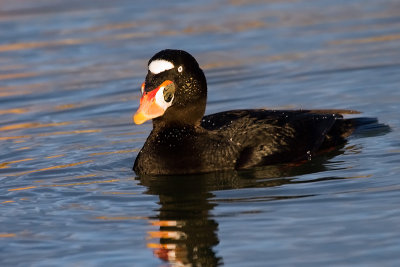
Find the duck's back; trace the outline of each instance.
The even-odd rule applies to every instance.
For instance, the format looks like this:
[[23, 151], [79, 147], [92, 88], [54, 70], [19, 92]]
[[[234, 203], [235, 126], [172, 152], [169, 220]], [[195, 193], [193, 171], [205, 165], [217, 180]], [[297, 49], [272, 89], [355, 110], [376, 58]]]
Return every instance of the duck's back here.
[[240, 152], [235, 164], [236, 169], [250, 168], [251, 167], [286, 162], [295, 161], [310, 158], [319, 148], [337, 145], [344, 142], [343, 138], [350, 130], [351, 126], [346, 124], [341, 114], [324, 111], [292, 110], [234, 110], [210, 115], [204, 117], [201, 124], [206, 129], [212, 131], [216, 131], [227, 139], [231, 140], [238, 145]]

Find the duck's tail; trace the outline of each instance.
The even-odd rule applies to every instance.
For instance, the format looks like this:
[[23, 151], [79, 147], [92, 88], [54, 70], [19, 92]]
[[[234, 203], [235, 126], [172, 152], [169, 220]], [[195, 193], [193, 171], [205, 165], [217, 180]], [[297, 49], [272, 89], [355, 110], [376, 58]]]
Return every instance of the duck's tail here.
[[321, 147], [322, 149], [342, 145], [346, 142], [346, 138], [350, 137], [350, 136], [359, 138], [376, 136], [383, 135], [391, 131], [390, 126], [379, 122], [377, 118], [369, 117], [357, 117], [359, 118], [354, 118], [338, 119], [332, 127], [328, 133]]
[[358, 138], [365, 137], [379, 136], [382, 135], [389, 133], [391, 130], [390, 126], [386, 124], [382, 123], [379, 122], [377, 118], [365, 117], [361, 117], [359, 118], [355, 118], [345, 119], [343, 120], [348, 122], [347, 123], [351, 125], [352, 131], [350, 134], [351, 135]]

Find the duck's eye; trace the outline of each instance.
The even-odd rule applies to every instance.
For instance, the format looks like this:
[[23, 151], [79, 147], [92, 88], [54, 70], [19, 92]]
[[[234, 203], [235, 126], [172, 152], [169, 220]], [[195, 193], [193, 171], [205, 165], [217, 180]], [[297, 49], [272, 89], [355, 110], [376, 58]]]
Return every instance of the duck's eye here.
[[174, 95], [175, 91], [175, 87], [174, 83], [171, 83], [169, 84], [164, 88], [163, 93], [164, 98], [165, 102], [169, 103], [170, 102], [173, 100]]
[[141, 93], [143, 96], [145, 87], [145, 82], [143, 82], [141, 86]]
[[178, 67], [178, 72], [182, 72], [183, 71], [183, 67], [181, 66]]

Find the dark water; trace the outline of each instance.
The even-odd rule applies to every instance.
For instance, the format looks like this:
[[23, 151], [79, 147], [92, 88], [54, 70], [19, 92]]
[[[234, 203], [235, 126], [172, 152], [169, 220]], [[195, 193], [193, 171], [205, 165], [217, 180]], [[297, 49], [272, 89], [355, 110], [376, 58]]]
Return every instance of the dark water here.
[[[323, 265], [397, 266], [400, 259], [400, 119], [400, 2], [395, 0], [319, 1], [171, 1], [156, 4], [145, 1], [36, 1], [0, 1], [0, 266], [147, 266], [192, 264], [207, 266], [222, 264], [230, 266]], [[222, 173], [199, 176], [138, 179], [130, 169], [151, 128], [151, 124], [133, 125], [131, 117], [138, 105], [139, 87], [145, 77], [147, 60], [156, 52], [165, 48], [186, 49], [197, 58], [208, 78], [209, 90], [207, 113], [239, 108], [335, 108], [361, 110], [364, 116], [375, 117], [392, 128], [390, 132], [365, 132], [351, 137], [345, 147], [299, 165], [292, 164], [268, 167], [241, 173]]]

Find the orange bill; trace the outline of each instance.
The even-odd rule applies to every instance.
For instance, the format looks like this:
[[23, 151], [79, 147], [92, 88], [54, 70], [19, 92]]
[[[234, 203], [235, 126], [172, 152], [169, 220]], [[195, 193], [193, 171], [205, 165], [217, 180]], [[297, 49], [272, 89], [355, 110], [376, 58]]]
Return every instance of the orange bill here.
[[162, 88], [163, 88], [172, 82], [168, 80], [163, 82], [160, 86], [149, 92], [147, 92], [143, 91], [143, 94], [140, 100], [140, 104], [139, 108], [133, 117], [133, 120], [135, 124], [141, 124], [149, 120], [163, 115], [165, 111], [165, 107], [164, 109], [159, 103], [157, 103], [156, 95], [158, 91]]

